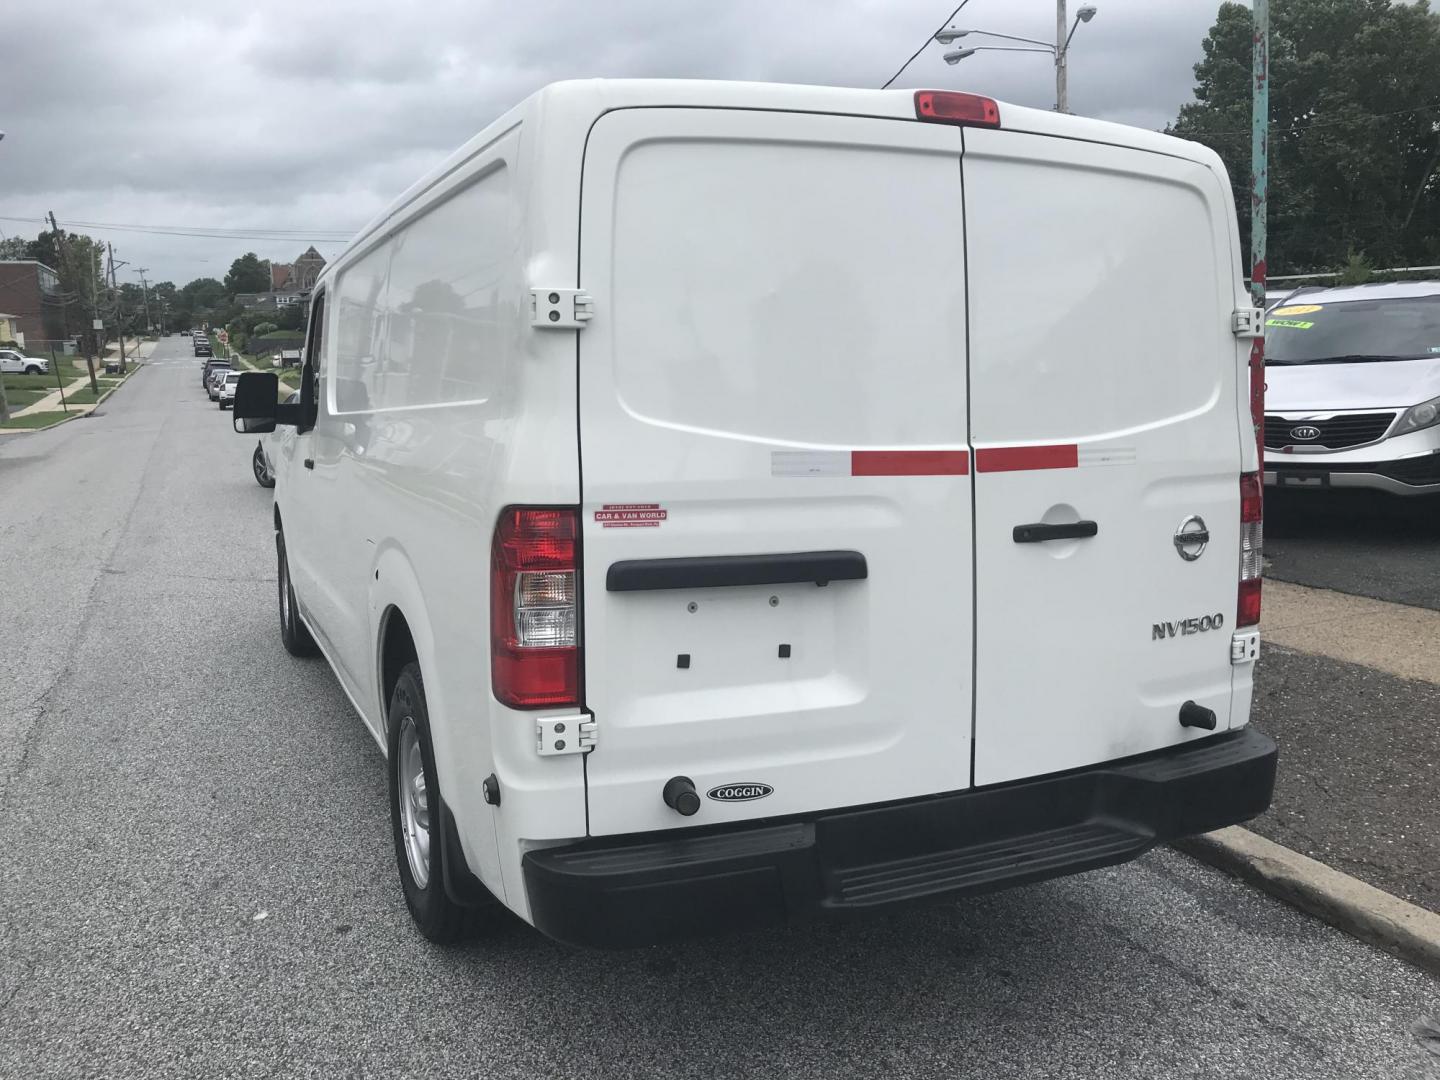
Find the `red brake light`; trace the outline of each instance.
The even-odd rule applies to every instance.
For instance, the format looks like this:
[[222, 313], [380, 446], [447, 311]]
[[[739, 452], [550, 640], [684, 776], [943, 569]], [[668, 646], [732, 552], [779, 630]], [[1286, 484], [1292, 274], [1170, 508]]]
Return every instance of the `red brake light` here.
[[958, 92], [924, 90], [914, 93], [916, 117], [921, 120], [997, 128], [1001, 126], [998, 104], [993, 100], [979, 95]]
[[1259, 473], [1247, 473], [1240, 476], [1241, 512], [1240, 578], [1238, 596], [1237, 627], [1253, 626], [1259, 624], [1261, 612], [1261, 583], [1263, 544], [1263, 492]]
[[540, 508], [508, 507], [500, 513], [493, 538], [491, 592], [492, 689], [498, 701], [515, 708], [554, 707], [579, 704], [579, 672], [577, 562], [578, 512], [572, 508]]

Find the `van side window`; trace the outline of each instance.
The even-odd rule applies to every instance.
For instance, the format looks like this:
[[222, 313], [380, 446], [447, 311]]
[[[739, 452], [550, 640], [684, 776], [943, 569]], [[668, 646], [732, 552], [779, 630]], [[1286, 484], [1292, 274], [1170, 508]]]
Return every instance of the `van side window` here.
[[317, 292], [311, 304], [308, 335], [302, 375], [301, 399], [303, 404], [317, 408], [322, 398], [322, 374], [325, 315], [325, 297], [323, 292]]

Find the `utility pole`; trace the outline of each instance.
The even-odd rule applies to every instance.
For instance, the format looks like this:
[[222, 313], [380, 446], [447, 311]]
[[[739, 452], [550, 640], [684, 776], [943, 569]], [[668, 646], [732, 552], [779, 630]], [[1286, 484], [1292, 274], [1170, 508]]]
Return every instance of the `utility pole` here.
[[110, 284], [113, 301], [113, 315], [117, 329], [117, 339], [120, 358], [120, 370], [123, 375], [127, 369], [124, 338], [125, 329], [123, 316], [121, 311], [120, 296], [116, 275], [117, 264], [114, 258], [113, 245], [107, 241]]
[[[1265, 308], [1267, 269], [1268, 147], [1268, 118], [1269, 86], [1268, 56], [1269, 0], [1254, 0], [1252, 12], [1252, 144], [1251, 181], [1251, 305], [1262, 312]], [[1261, 428], [1264, 404], [1264, 335], [1254, 338], [1250, 358], [1250, 391], [1252, 415], [1255, 419], [1257, 447], [1263, 469], [1264, 442]]]
[[[92, 391], [97, 400], [99, 395], [94, 362], [93, 347], [96, 332], [92, 330], [91, 334], [87, 337], [86, 360]], [[56, 241], [57, 249], [63, 266], [67, 268], [71, 265], [66, 251], [63, 235], [59, 229], [54, 213], [50, 211], [48, 215]], [[98, 321], [98, 308], [95, 302], [95, 285], [93, 275], [90, 284], [92, 296], [92, 310], [94, 318]]]
[[145, 320], [147, 332], [153, 329], [148, 301], [148, 286], [145, 277], [148, 268], [136, 268], [135, 272], [140, 276], [142, 287], [142, 294], [144, 298], [144, 302]]
[[1056, 74], [1056, 111], [1062, 115], [1068, 113], [1068, 64], [1067, 19], [1066, 0], [1057, 0], [1057, 21], [1055, 62]]

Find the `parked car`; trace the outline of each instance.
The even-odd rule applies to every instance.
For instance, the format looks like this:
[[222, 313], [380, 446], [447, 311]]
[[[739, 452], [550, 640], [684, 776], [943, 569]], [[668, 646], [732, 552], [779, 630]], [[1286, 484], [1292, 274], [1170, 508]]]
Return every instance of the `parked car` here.
[[1365, 488], [1399, 495], [1440, 494], [1440, 282], [1407, 282], [1300, 290], [1268, 313], [1266, 321], [1265, 483], [1286, 490], [1320, 491], [1342, 488]]
[[216, 370], [229, 370], [233, 364], [225, 358], [212, 358], [207, 359], [202, 369], [201, 380], [202, 388], [207, 389], [212, 375]]
[[0, 349], [0, 373], [37, 375], [49, 373], [49, 359], [28, 356], [18, 350], [8, 349]]
[[[252, 458], [252, 469], [257, 483], [266, 488], [275, 487], [274, 471], [270, 454], [270, 446], [287, 439], [294, 437], [294, 427], [280, 427], [258, 439]], [[295, 404], [299, 398], [299, 392], [295, 391], [285, 397], [282, 403], [287, 406]]]
[[192, 336], [192, 331], [187, 329], [183, 329], [178, 332], [184, 336]]
[[217, 398], [219, 408], [223, 410], [233, 404], [235, 388], [241, 375], [239, 371], [230, 370], [221, 378], [217, 378]]
[[[1249, 819], [1270, 804], [1276, 745], [1248, 725], [1260, 606], [1261, 488], [1247, 362], [1260, 322], [1238, 275], [1233, 191], [1219, 157], [1197, 142], [965, 94], [677, 81], [587, 81], [548, 86], [508, 113], [390, 207], [323, 271], [312, 292], [300, 403], [279, 406], [275, 372], [247, 372], [238, 385], [233, 423], [241, 431], [294, 428], [274, 460], [279, 632], [291, 654], [323, 653], [385, 757], [400, 890], [422, 935], [449, 942], [499, 904], [564, 942], [621, 947], [1000, 888], [1120, 862], [1170, 838]], [[1164, 338], [1118, 331], [1117, 312], [1163, 311]], [[464, 296], [465, 319], [431, 297]]]
[[213, 370], [206, 388], [211, 401], [219, 402], [221, 390], [228, 375], [233, 373], [228, 367]]
[[212, 346], [207, 342], [201, 342], [195, 343], [194, 350], [195, 357], [208, 357], [213, 355]]

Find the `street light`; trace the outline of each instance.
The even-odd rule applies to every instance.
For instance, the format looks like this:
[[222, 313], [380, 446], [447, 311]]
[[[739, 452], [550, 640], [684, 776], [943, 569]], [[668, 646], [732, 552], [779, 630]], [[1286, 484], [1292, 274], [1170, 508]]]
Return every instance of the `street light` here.
[[979, 46], [961, 49], [944, 54], [943, 58], [947, 64], [954, 65], [960, 61], [980, 51], [999, 51], [1038, 52], [1051, 53], [1052, 49], [1046, 48]]
[[1089, 23], [1099, 11], [1095, 5], [1087, 4], [1077, 9], [1074, 23], [1069, 25], [1066, 15], [1066, 0], [1057, 0], [1057, 22], [1056, 39], [1054, 44], [1036, 39], [981, 30], [949, 27], [934, 34], [934, 40], [941, 45], [949, 45], [972, 34], [1005, 40], [1023, 42], [1037, 48], [1025, 48], [982, 46], [958, 49], [944, 54], [945, 61], [952, 65], [979, 51], [1048, 52], [1053, 56], [1056, 70], [1056, 112], [1068, 113], [1068, 56], [1071, 40], [1080, 23]]

